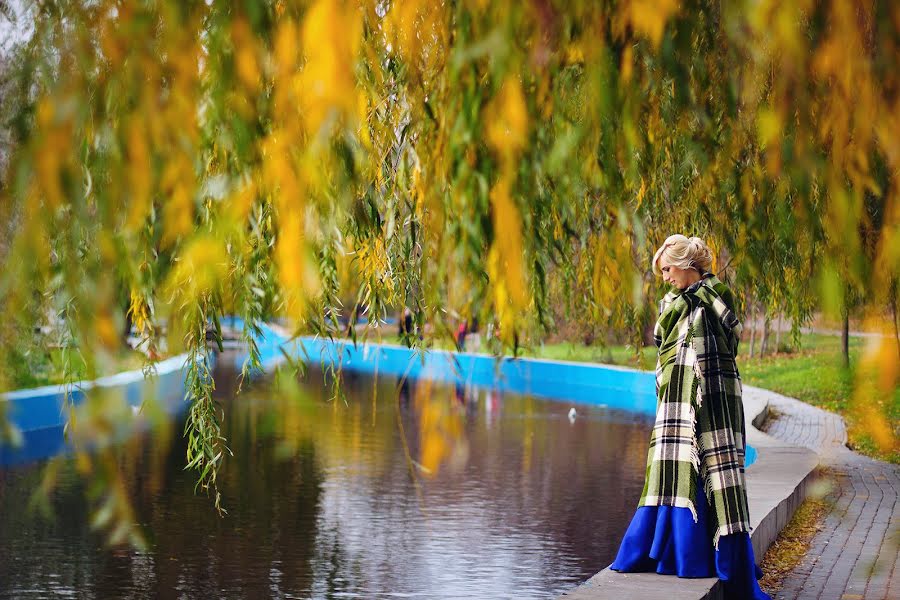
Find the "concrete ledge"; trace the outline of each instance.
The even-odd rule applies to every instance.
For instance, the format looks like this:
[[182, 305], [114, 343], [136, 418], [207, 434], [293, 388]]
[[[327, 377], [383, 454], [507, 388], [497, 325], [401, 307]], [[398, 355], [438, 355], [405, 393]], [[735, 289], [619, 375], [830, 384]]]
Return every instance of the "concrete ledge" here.
[[580, 600], [612, 599], [619, 600], [650, 600], [697, 599], [723, 600], [718, 580], [714, 578], [694, 579], [678, 578], [674, 576], [664, 576], [653, 573], [620, 573], [605, 569], [578, 587], [562, 596], [567, 599]]
[[[768, 405], [772, 392], [744, 385], [744, 404], [748, 443], [758, 449], [757, 461], [747, 470], [748, 500], [753, 530], [751, 536], [755, 557], [759, 561], [807, 495], [814, 471], [819, 462], [819, 456], [811, 450], [790, 445], [769, 436], [759, 430], [768, 414]], [[722, 586], [717, 578], [699, 579], [687, 579], [650, 573], [619, 573], [606, 568], [580, 586], [561, 596], [567, 599], [590, 600], [613, 598], [617, 600], [669, 600], [673, 599], [724, 600]]]

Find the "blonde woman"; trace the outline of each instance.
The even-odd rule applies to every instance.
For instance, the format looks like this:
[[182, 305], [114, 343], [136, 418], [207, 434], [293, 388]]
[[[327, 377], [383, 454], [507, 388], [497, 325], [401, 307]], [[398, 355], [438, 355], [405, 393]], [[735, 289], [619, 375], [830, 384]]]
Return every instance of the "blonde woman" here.
[[653, 270], [674, 288], [662, 299], [654, 336], [658, 351], [656, 379], [658, 405], [655, 425], [651, 434], [644, 490], [634, 517], [624, 537], [612, 569], [625, 572], [650, 571], [682, 577], [718, 577], [724, 582], [726, 599], [769, 599], [756, 582], [761, 573], [755, 563], [749, 536], [750, 529], [744, 473], [745, 435], [740, 379], [735, 360], [741, 327], [734, 313], [734, 296], [727, 286], [711, 273], [712, 254], [702, 239], [675, 234], [667, 238], [653, 258]]

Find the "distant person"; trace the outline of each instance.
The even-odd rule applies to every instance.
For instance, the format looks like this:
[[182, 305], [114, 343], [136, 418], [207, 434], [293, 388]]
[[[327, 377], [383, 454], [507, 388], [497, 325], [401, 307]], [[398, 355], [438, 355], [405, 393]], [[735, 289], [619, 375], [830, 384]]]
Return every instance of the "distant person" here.
[[412, 335], [412, 313], [407, 306], [405, 307], [397, 320], [397, 335], [402, 339], [406, 339], [407, 336]]
[[414, 330], [413, 319], [411, 311], [407, 306], [404, 310], [403, 322], [406, 334], [410, 336], [414, 335]]
[[411, 346], [411, 341], [414, 334], [414, 326], [412, 314], [409, 308], [405, 307], [398, 322], [398, 336], [406, 343], [407, 347]]
[[456, 334], [456, 339], [455, 339], [457, 351], [462, 352], [465, 350], [465, 342], [468, 326], [468, 322], [464, 318], [460, 323], [457, 329]]
[[466, 338], [465, 349], [470, 352], [480, 352], [481, 348], [481, 334], [479, 331], [479, 325], [477, 316], [473, 317]]
[[731, 290], [711, 273], [712, 254], [701, 238], [672, 234], [656, 252], [651, 266], [673, 288], [662, 300], [653, 338], [658, 348], [657, 379], [658, 409], [652, 433], [644, 488], [636, 512], [626, 532], [611, 569], [623, 572], [651, 571], [691, 578], [718, 576], [723, 582], [725, 599], [771, 600], [759, 587], [757, 580], [762, 574], [755, 562], [751, 541], [745, 478], [745, 437], [741, 385], [735, 361], [741, 326], [734, 312], [735, 302]]

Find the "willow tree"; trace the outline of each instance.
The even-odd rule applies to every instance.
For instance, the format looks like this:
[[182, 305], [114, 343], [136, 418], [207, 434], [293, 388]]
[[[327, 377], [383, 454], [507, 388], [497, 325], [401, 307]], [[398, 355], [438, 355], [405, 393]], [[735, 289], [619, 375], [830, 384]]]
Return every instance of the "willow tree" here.
[[[646, 263], [661, 239], [673, 230], [704, 236], [716, 248], [718, 270], [743, 292], [789, 310], [797, 326], [817, 307], [840, 310], [845, 286], [855, 289], [873, 326], [890, 329], [884, 307], [895, 306], [900, 263], [900, 8], [895, 3], [794, 0], [722, 3], [671, 0], [486, 2], [482, 0], [187, 2], [180, 0], [57, 0], [32, 5], [33, 34], [16, 48], [3, 111], [15, 150], [3, 182], [2, 220], [13, 236], [3, 248], [0, 302], [11, 319], [2, 346], [7, 356], [21, 339], [16, 333], [59, 313], [90, 365], [116, 344], [127, 315], [152, 350], [165, 341], [169, 351], [190, 353], [189, 465], [198, 470], [202, 487], [213, 490], [225, 449], [209, 376], [206, 333], [224, 314], [242, 315], [254, 367], [253, 329], [266, 318], [285, 317], [299, 333], [339, 334], [338, 317], [363, 306], [372, 332], [393, 308], [407, 306], [441, 336], [449, 312], [496, 323], [504, 345], [552, 329], [547, 290], [564, 289], [572, 308], [601, 327], [628, 327], [639, 336], [657, 288]], [[896, 333], [872, 346], [865, 363], [881, 366], [882, 378], [858, 386], [860, 397], [887, 398], [897, 385]], [[883, 445], [895, 443], [883, 414], [871, 411]]]

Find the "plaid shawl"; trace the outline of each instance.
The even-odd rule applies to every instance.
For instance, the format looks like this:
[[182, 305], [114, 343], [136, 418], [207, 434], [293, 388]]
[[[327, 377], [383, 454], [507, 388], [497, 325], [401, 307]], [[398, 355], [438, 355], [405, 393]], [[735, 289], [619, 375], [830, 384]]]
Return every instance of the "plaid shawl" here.
[[695, 505], [699, 477], [703, 482], [715, 528], [714, 543], [717, 548], [720, 535], [750, 531], [744, 472], [745, 435], [740, 378], [735, 361], [741, 326], [733, 311], [734, 298], [727, 286], [711, 274], [686, 290], [669, 292], [660, 303], [660, 314], [654, 333], [658, 354], [656, 377], [658, 405], [655, 424], [651, 436], [645, 483], [639, 506], [665, 505], [688, 508], [697, 520]]

